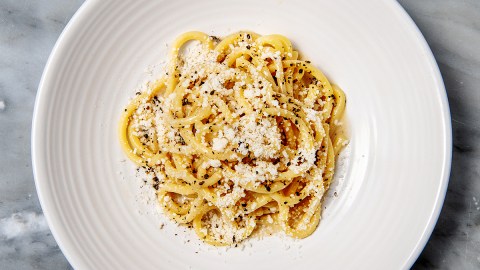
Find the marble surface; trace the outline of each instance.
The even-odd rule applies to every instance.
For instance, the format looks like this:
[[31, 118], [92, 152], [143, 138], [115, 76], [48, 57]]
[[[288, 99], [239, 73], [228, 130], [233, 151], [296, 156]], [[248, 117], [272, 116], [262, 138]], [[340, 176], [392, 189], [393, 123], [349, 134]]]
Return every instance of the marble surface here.
[[[83, 1], [79, 0], [0, 0], [0, 269], [72, 269], [58, 247], [48, 228], [36, 195], [31, 166], [30, 147], [30, 130], [35, 94], [43, 69], [53, 45], [66, 24]], [[480, 269], [480, 75], [480, 0], [453, 1], [449, 0], [400, 0], [400, 4], [406, 9], [423, 33], [432, 49], [441, 70], [447, 90], [451, 109], [454, 141], [452, 173], [444, 206], [432, 236], [413, 268], [418, 269]]]

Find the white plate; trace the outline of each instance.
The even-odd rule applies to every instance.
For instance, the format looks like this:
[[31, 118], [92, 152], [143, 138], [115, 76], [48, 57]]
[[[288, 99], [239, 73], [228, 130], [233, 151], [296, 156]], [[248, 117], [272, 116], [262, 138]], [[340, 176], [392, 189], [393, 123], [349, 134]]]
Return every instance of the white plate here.
[[[186, 269], [190, 266], [194, 269], [264, 269], [394, 269], [410, 267], [423, 248], [435, 224], [445, 195], [451, 160], [451, 132], [449, 110], [442, 80], [432, 54], [420, 32], [402, 8], [395, 1], [285, 1], [281, 0], [135, 1], [93, 0], [86, 2], [73, 18], [57, 43], [48, 62], [38, 92], [34, 116], [32, 146], [36, 185], [43, 209], [53, 234], [65, 255], [76, 269]], [[347, 115], [351, 137], [351, 152], [345, 165], [344, 180], [336, 186], [338, 197], [330, 198], [320, 226], [312, 236], [291, 245], [288, 239], [269, 238], [242, 249], [224, 249], [208, 248], [194, 240], [184, 243], [191, 235], [182, 231], [176, 237], [174, 225], [162, 230], [147, 214], [140, 214], [135, 189], [137, 183], [130, 162], [122, 162], [125, 158], [119, 146], [116, 130], [120, 114], [137, 87], [146, 77], [145, 68], [166, 59], [167, 44], [184, 31], [199, 30], [218, 36], [245, 29], [264, 34], [279, 33], [289, 37], [299, 49], [333, 81], [343, 88], [348, 98]]]

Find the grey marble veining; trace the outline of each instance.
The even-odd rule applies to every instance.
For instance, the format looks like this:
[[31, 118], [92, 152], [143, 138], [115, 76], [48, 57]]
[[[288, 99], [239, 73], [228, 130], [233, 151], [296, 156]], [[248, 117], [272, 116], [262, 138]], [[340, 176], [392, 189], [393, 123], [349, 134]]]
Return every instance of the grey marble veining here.
[[48, 228], [37, 198], [31, 166], [30, 147], [31, 122], [36, 91], [46, 62], [53, 45], [68, 21], [83, 1], [43, 0], [0, 0], [0, 269], [4, 270], [17, 269], [72, 269], [58, 247]]
[[[30, 136], [31, 120], [36, 90], [47, 58], [57, 38], [68, 21], [81, 4], [83, 0], [0, 0], [0, 269], [71, 269], [50, 233], [38, 201], [32, 175], [30, 155]], [[417, 269], [480, 269], [480, 93], [480, 0], [461, 1], [441, 0], [400, 0], [400, 4], [406, 9], [423, 33], [432, 49], [444, 78], [451, 109], [454, 140], [454, 147], [452, 171], [446, 200], [437, 225], [426, 247], [412, 268]]]
[[402, 0], [400, 2], [413, 19], [423, 33], [435, 56], [442, 74], [447, 91], [452, 117], [453, 139], [453, 160], [450, 181], [444, 206], [434, 231], [427, 245], [414, 266], [415, 269], [480, 269], [480, 136], [480, 1], [476, 0], [465, 1], [431, 0], [424, 1]]

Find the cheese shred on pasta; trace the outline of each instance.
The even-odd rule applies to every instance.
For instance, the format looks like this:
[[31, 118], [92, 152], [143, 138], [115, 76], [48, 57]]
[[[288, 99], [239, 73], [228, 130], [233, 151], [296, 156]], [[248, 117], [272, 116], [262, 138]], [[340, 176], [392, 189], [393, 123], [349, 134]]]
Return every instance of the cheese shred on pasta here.
[[322, 199], [332, 180], [336, 154], [348, 142], [339, 127], [346, 103], [345, 95], [339, 88], [329, 82], [322, 72], [309, 62], [301, 60], [288, 39], [280, 35], [261, 36], [251, 32], [241, 32], [219, 39], [200, 32], [188, 32], [178, 37], [173, 44], [166, 75], [151, 84], [147, 91], [139, 92], [126, 108], [121, 119], [119, 131], [121, 145], [130, 159], [154, 175], [154, 186], [157, 191], [158, 201], [168, 216], [178, 223], [193, 227], [198, 237], [207, 243], [218, 246], [235, 244], [249, 237], [259, 226], [275, 226], [292, 237], [303, 238], [313, 233], [320, 220]]

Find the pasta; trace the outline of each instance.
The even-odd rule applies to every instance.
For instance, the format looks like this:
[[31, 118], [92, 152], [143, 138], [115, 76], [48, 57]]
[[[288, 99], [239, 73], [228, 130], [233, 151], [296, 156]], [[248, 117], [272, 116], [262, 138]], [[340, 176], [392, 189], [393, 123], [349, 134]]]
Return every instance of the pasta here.
[[221, 40], [200, 32], [189, 32], [179, 36], [173, 43], [165, 76], [150, 84], [146, 91], [139, 92], [126, 108], [122, 116], [119, 128], [121, 147], [131, 160], [154, 176], [153, 183], [160, 205], [171, 219], [194, 229], [199, 238], [209, 244], [218, 246], [235, 244], [247, 238], [261, 227], [275, 226], [288, 235], [297, 238], [303, 238], [312, 234], [320, 221], [322, 199], [333, 178], [336, 155], [347, 142], [340, 123], [346, 104], [346, 98], [342, 90], [328, 81], [324, 74], [308, 61], [303, 61], [288, 39], [280, 35], [261, 35], [245, 31], [230, 35]]

